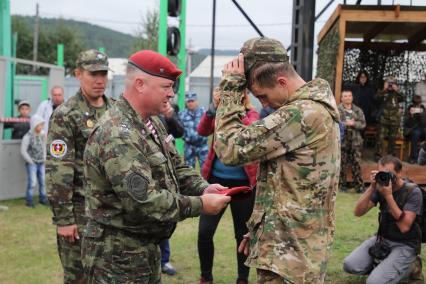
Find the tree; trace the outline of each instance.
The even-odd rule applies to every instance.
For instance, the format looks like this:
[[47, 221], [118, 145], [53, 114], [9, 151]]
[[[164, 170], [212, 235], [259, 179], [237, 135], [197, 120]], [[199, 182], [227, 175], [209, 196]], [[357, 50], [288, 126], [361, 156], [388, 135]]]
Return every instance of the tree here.
[[[57, 44], [61, 43], [65, 45], [64, 52], [64, 67], [67, 75], [72, 74], [75, 67], [75, 62], [79, 53], [84, 49], [78, 32], [66, 26], [64, 22], [60, 21], [57, 25], [51, 26], [43, 24], [40, 25], [38, 49], [38, 61], [53, 64], [57, 64]], [[28, 17], [12, 16], [12, 31], [18, 33], [17, 51], [16, 56], [19, 58], [32, 60], [33, 56], [33, 32], [31, 23], [34, 21], [34, 17]], [[32, 73], [32, 69], [31, 66], [19, 64], [17, 66], [17, 73], [24, 74]], [[36, 74], [47, 74], [46, 68], [39, 68]]]
[[[84, 50], [79, 34], [75, 31], [66, 26], [64, 22], [60, 22], [59, 25], [48, 33], [47, 38], [45, 52], [42, 53], [39, 60], [42, 61], [57, 64], [57, 52], [56, 52], [58, 44], [64, 44], [64, 67], [66, 71], [66, 74], [72, 74], [76, 66], [75, 63], [79, 53]], [[39, 47], [39, 53], [41, 50]]]
[[158, 41], [159, 19], [159, 11], [155, 9], [147, 11], [144, 17], [142, 17], [140, 25], [137, 30], [136, 34], [136, 38], [134, 45], [134, 51], [144, 49], [157, 51], [158, 47]]

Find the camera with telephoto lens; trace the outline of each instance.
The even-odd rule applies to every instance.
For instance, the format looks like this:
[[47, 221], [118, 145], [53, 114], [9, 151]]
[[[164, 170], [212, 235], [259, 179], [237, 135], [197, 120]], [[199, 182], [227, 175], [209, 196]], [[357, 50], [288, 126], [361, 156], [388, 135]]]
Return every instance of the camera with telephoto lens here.
[[394, 173], [390, 172], [379, 171], [375, 176], [375, 180], [379, 186], [388, 186], [390, 181], [394, 182], [396, 179], [396, 177]]
[[368, 252], [371, 257], [372, 257], [374, 262], [377, 263], [384, 259], [391, 253], [391, 249], [389, 246], [382, 242], [376, 242], [373, 246], [369, 248]]

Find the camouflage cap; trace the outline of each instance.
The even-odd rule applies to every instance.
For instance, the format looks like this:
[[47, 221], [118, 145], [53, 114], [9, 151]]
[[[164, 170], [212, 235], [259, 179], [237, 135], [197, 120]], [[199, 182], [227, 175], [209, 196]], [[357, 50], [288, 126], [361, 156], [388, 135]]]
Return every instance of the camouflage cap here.
[[282, 43], [277, 40], [269, 38], [263, 37], [258, 37], [246, 41], [240, 51], [244, 56], [244, 63], [245, 73], [247, 74], [257, 62], [263, 61], [264, 62], [288, 62], [289, 58], [287, 52]]
[[103, 52], [93, 49], [89, 49], [91, 50], [82, 51], [79, 55], [76, 62], [76, 66], [83, 69], [91, 72], [100, 71], [107, 71], [109, 70], [108, 65], [108, 57]]

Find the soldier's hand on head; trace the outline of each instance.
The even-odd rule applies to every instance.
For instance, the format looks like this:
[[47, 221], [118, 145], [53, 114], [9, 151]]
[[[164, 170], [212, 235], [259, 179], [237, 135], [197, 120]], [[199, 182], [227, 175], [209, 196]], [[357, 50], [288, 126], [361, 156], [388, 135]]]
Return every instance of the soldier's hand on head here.
[[228, 189], [228, 187], [225, 187], [219, 184], [211, 184], [206, 188], [204, 189], [203, 194], [216, 194], [220, 193], [221, 190]]
[[238, 252], [241, 253], [242, 253], [246, 256], [250, 255], [249, 254], [249, 249], [250, 233], [248, 233], [243, 236], [243, 239], [240, 244], [238, 248]]
[[242, 53], [238, 53], [240, 54], [231, 61], [226, 64], [225, 65], [223, 70], [222, 73], [224, 76], [233, 74], [237, 74], [244, 75], [244, 57]]
[[58, 226], [57, 229], [57, 234], [67, 240], [68, 242], [73, 243], [76, 241], [74, 240], [78, 240], [80, 239], [78, 233], [77, 225], [75, 224], [67, 226]]
[[215, 215], [219, 213], [222, 209], [224, 209], [231, 200], [231, 198], [232, 197], [219, 194], [205, 194], [201, 196], [201, 197], [203, 204], [202, 213], [204, 214], [211, 215]]

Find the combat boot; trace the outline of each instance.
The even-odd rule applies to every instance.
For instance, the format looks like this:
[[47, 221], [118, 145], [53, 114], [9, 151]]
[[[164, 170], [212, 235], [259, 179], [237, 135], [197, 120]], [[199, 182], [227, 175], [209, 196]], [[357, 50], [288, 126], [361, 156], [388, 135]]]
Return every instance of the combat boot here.
[[422, 261], [420, 257], [421, 256], [416, 256], [416, 257], [415, 261], [411, 264], [410, 269], [411, 271], [408, 279], [408, 283], [411, 284], [419, 284], [424, 283], [424, 277], [422, 271]]

